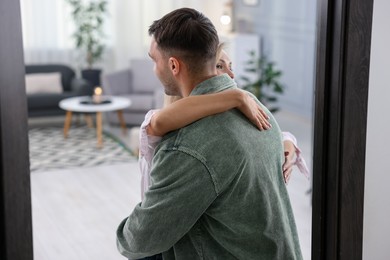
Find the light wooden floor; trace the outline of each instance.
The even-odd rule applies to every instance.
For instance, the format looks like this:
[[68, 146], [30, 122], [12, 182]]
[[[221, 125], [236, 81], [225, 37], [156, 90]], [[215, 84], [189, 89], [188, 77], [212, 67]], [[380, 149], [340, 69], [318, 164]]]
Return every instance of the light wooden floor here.
[[103, 166], [86, 169], [64, 170], [33, 174], [31, 179], [32, 195], [33, 221], [34, 260], [60, 260], [64, 259], [73, 260], [106, 260], [125, 259], [116, 251], [115, 238], [115, 230], [121, 220], [131, 213], [132, 208], [140, 201], [140, 178], [137, 164], [132, 163], [113, 166]]
[[[115, 241], [115, 231], [120, 221], [128, 215], [140, 200], [140, 176], [138, 166], [135, 162], [112, 166], [103, 166], [85, 169], [61, 170], [32, 174], [31, 179], [33, 219], [34, 260], [105, 260], [126, 259], [117, 252]], [[304, 259], [310, 259], [311, 235], [311, 203], [310, 196], [306, 193], [310, 188], [310, 182], [295, 170], [294, 175], [288, 187], [298, 228]], [[310, 121], [292, 114], [281, 112], [277, 116], [281, 128], [291, 132], [295, 135], [309, 165], [311, 168], [311, 125]], [[115, 128], [110, 129], [115, 132]]]

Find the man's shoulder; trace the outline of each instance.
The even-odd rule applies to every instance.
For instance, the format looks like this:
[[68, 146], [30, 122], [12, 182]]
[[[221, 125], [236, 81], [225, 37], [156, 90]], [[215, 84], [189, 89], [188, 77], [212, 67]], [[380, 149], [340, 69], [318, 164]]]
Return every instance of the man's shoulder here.
[[[164, 136], [157, 150], [175, 150], [180, 151], [182, 150], [191, 151], [195, 153], [212, 155], [213, 153], [218, 154], [221, 152], [221, 148], [235, 147], [246, 144], [243, 140], [257, 137], [260, 131], [250, 122], [236, 109], [234, 109], [215, 115], [206, 117], [178, 130], [171, 132]], [[224, 153], [228, 153], [228, 151], [223, 151]]]

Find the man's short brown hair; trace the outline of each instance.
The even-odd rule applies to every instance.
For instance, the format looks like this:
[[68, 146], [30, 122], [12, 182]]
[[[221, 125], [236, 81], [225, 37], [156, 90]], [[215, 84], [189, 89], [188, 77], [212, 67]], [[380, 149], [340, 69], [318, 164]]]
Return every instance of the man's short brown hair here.
[[153, 35], [158, 47], [163, 53], [164, 55], [177, 56], [183, 60], [191, 73], [201, 72], [205, 62], [216, 59], [216, 54], [219, 41], [217, 32], [211, 21], [205, 16], [197, 10], [189, 8], [182, 8], [170, 12], [160, 19], [153, 22], [149, 29], [149, 35]]

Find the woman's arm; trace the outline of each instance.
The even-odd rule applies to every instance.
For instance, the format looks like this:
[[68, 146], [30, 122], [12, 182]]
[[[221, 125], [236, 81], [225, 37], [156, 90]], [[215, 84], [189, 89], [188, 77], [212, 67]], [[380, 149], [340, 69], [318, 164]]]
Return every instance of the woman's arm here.
[[224, 112], [233, 108], [237, 108], [255, 125], [260, 129], [263, 130], [269, 129], [271, 126], [268, 121], [268, 116], [252, 98], [244, 92], [238, 89], [232, 89], [217, 93], [195, 96], [190, 96], [179, 100], [167, 106], [160, 110], [153, 116], [149, 125], [147, 128], [147, 132], [149, 135], [162, 136], [168, 132], [185, 126], [204, 117]]

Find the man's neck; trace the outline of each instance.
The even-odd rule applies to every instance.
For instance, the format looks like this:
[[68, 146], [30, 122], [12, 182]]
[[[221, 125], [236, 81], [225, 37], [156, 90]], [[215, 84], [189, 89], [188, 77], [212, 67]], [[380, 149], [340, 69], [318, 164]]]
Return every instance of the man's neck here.
[[205, 81], [213, 77], [217, 76], [217, 74], [215, 73], [210, 73], [209, 75], [205, 75], [196, 79], [192, 80], [190, 80], [184, 84], [184, 86], [182, 89], [182, 97], [188, 97], [191, 93], [194, 88], [198, 85], [204, 81]]

